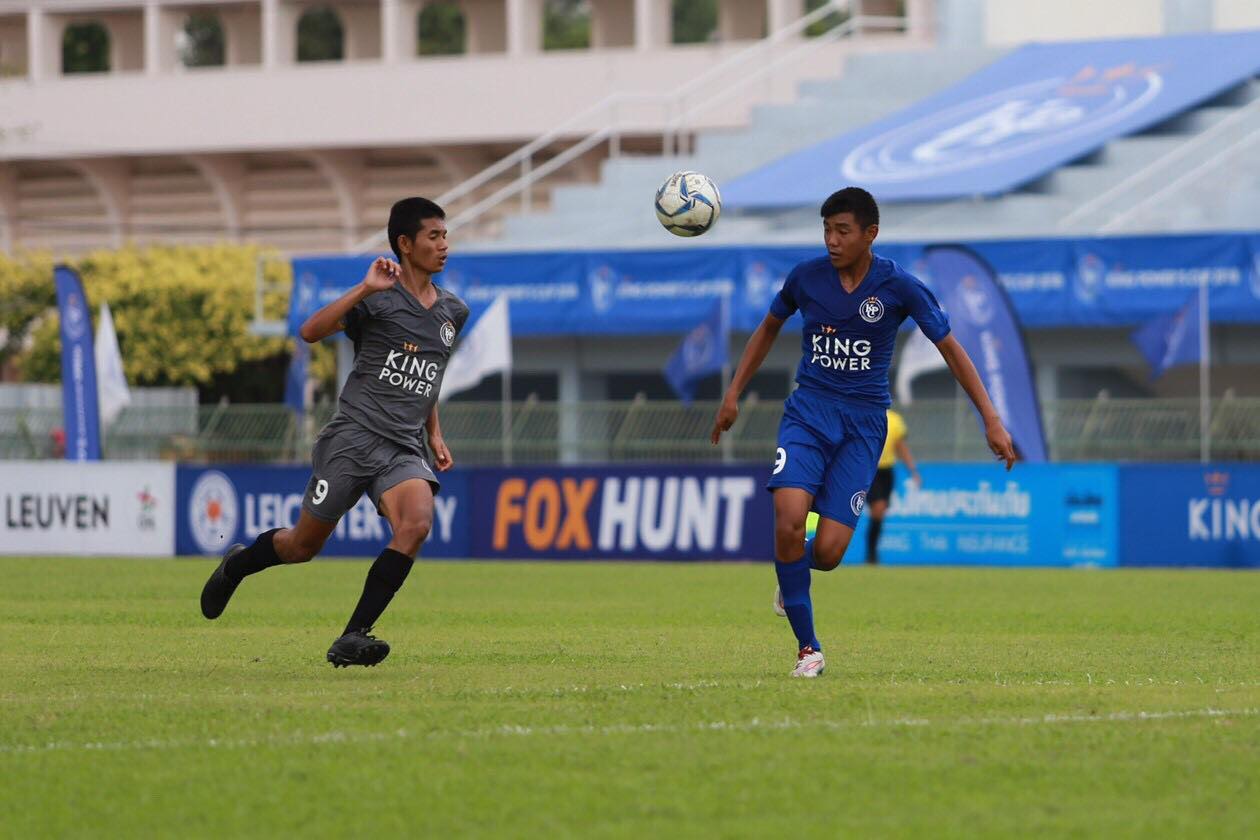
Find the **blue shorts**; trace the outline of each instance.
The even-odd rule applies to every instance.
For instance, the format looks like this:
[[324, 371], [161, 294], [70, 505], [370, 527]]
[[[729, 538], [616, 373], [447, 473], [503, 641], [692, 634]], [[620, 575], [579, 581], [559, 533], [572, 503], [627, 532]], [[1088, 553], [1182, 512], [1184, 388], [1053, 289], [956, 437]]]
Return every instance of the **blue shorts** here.
[[839, 401], [833, 396], [799, 388], [788, 397], [780, 425], [773, 472], [766, 485], [768, 491], [783, 487], [801, 488], [814, 495], [813, 509], [824, 517], [855, 528], [865, 504], [866, 494], [874, 478], [887, 433], [887, 414], [884, 408]]

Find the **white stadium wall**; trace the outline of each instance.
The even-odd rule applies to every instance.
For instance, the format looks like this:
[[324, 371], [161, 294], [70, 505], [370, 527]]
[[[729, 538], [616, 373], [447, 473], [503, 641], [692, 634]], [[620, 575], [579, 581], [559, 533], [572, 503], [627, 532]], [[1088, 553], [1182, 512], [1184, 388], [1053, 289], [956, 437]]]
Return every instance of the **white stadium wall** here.
[[1015, 45], [1031, 40], [1054, 41], [1135, 36], [1153, 36], [1164, 33], [1164, 0], [1109, 0], [1101, 3], [1096, 0], [1057, 0], [1050, 2], [1035, 0], [987, 0], [985, 11], [985, 42], [993, 46]]
[[1215, 0], [1214, 7], [1214, 19], [1213, 23], [1216, 28], [1224, 30], [1260, 28], [1260, 3], [1255, 0]]
[[[5, 139], [0, 147], [4, 159], [15, 160], [111, 155], [186, 154], [442, 144], [524, 143], [610, 95], [666, 91], [699, 75], [746, 44], [714, 44], [642, 52], [628, 49], [556, 52], [525, 57], [429, 58], [395, 67], [376, 62], [314, 64], [268, 71], [260, 68], [205, 68], [174, 75], [78, 75], [29, 84], [1, 83], [5, 104], [4, 123], [18, 119], [34, 127]], [[818, 51], [757, 92], [771, 100], [790, 97], [798, 80], [837, 75], [841, 55], [831, 49]], [[623, 105], [617, 116], [626, 133], [661, 133], [673, 115], [663, 99]], [[698, 127], [734, 126], [746, 120], [751, 101], [738, 95], [697, 115]], [[577, 137], [607, 125], [607, 113], [574, 123], [568, 133]]]
[[[1195, 31], [1216, 30], [1221, 31], [1260, 28], [1260, 3], [1255, 0], [1067, 0], [982, 0], [984, 42], [991, 46], [1011, 46], [1030, 41], [1050, 41], [1147, 36]], [[940, 7], [945, 15], [974, 16], [977, 11], [969, 0], [941, 0]]]
[[[669, 0], [600, 0], [591, 4], [591, 48], [543, 50], [541, 0], [459, 0], [467, 26], [466, 52], [456, 56], [417, 56], [419, 0], [331, 3], [344, 31], [344, 61], [297, 62], [297, 21], [316, 2], [186, 0], [53, 0], [42, 2], [0, 1], [0, 250], [44, 249], [66, 254], [135, 243], [255, 241], [295, 254], [346, 250], [381, 227], [391, 202], [402, 194], [440, 195], [539, 135], [565, 125], [535, 163], [547, 160], [593, 130], [615, 124], [623, 154], [656, 153], [680, 105], [670, 95], [763, 35], [801, 17], [805, 0], [719, 0], [716, 42], [672, 44]], [[684, 104], [707, 106], [688, 116], [688, 130], [734, 127], [746, 123], [753, 105], [791, 101], [803, 79], [837, 77], [849, 53], [924, 46], [924, 31], [911, 24], [909, 34], [872, 31], [796, 55], [764, 79], [716, 100], [709, 94], [727, 88], [740, 74], [717, 74]], [[224, 66], [185, 68], [176, 55], [176, 37], [191, 10], [217, 15], [225, 36]], [[88, 22], [103, 25], [110, 38], [110, 72], [65, 74], [61, 66], [61, 42], [67, 26]], [[611, 147], [603, 142], [539, 184], [530, 197], [534, 208], [547, 208], [552, 186], [593, 180]], [[611, 94], [641, 95], [652, 101], [627, 102], [584, 121], [565, 122]], [[464, 197], [464, 205], [488, 195], [519, 172], [515, 169]], [[789, 37], [760, 55], [760, 65], [801, 44]], [[895, 3], [871, 0], [860, 7], [869, 14], [887, 14]], [[925, 22], [930, 2], [912, 0], [907, 8]], [[493, 236], [497, 215], [486, 221]]]

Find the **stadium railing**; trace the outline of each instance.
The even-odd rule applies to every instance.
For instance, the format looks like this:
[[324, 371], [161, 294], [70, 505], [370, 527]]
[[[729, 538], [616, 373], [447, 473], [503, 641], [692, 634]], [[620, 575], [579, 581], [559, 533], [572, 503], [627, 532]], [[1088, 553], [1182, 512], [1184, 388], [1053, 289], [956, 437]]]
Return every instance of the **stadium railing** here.
[[[504, 441], [501, 403], [456, 402], [442, 405], [443, 430], [459, 464], [762, 461], [772, 453], [782, 406], [778, 401], [746, 400], [727, 447], [712, 447], [707, 440], [717, 404], [643, 400], [566, 405], [530, 399], [512, 403], [509, 409], [510, 440]], [[281, 404], [127, 408], [110, 427], [103, 444], [108, 459], [157, 459], [196, 462], [308, 462], [313, 439], [331, 414], [332, 406], [322, 406], [300, 418]], [[1199, 405], [1195, 399], [1056, 400], [1042, 405], [1052, 459], [1059, 461], [1193, 461], [1199, 458]], [[924, 400], [899, 409], [908, 421], [912, 450], [920, 461], [985, 461], [987, 451], [970, 406], [962, 400]], [[1260, 460], [1260, 398], [1214, 399], [1210, 416], [1213, 460]], [[54, 408], [0, 408], [0, 460], [58, 457], [52, 432], [62, 425], [61, 411]]]

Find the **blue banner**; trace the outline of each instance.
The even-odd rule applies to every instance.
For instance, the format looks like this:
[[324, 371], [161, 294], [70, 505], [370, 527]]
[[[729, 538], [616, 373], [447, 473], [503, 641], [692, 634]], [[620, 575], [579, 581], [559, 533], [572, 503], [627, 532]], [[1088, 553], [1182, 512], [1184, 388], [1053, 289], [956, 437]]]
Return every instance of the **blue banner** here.
[[1184, 566], [1260, 568], [1260, 464], [1216, 464], [1212, 465], [1133, 465], [1120, 468], [1121, 503], [1118, 520], [1123, 537], [1121, 563], [1126, 566]]
[[1105, 145], [1111, 139], [1144, 130], [1204, 102], [1260, 73], [1260, 31], [1027, 45], [1018, 49], [959, 83], [879, 121], [791, 154], [722, 186], [728, 209], [818, 206], [833, 189], [852, 184], [867, 188], [881, 201], [920, 201], [1006, 193]]
[[[227, 466], [215, 468], [180, 465], [176, 472], [176, 553], [182, 555], [218, 555], [234, 543], [250, 544], [263, 531], [295, 525], [300, 514], [302, 496], [311, 473], [308, 466]], [[457, 471], [441, 475], [441, 492], [436, 496], [432, 530], [420, 553], [425, 557], [468, 557], [471, 516], [467, 474]], [[389, 525], [366, 496], [343, 517], [322, 551], [321, 555], [375, 557], [392, 537]]]
[[66, 459], [71, 460], [97, 460], [101, 459], [98, 398], [92, 325], [80, 276], [72, 269], [61, 264], [53, 270], [59, 309], [64, 425], [66, 436]]
[[768, 560], [773, 557], [773, 513], [770, 494], [763, 489], [769, 467], [645, 466], [491, 469], [474, 470], [470, 487], [478, 525], [471, 535], [471, 555], [481, 558], [638, 559], [689, 560], [753, 559]]
[[[1117, 469], [1109, 465], [1046, 465], [1018, 464], [1009, 474], [999, 465], [919, 464], [923, 480], [921, 488], [907, 481], [903, 468], [896, 469], [896, 482], [879, 542], [880, 562], [894, 565], [1117, 566]], [[862, 563], [870, 515], [862, 516], [843, 562]]]
[[[821, 245], [675, 249], [650, 251], [559, 252], [453, 255], [437, 281], [465, 298], [475, 313], [485, 309], [500, 291], [510, 296], [513, 336], [682, 335], [710, 314], [716, 301], [730, 294], [732, 329], [750, 333], [761, 321], [788, 272], [797, 262], [826, 254]], [[1135, 326], [1176, 309], [1201, 282], [1208, 282], [1215, 323], [1260, 323], [1260, 235], [1220, 234], [1104, 238], [1007, 240], [963, 243], [993, 267], [1025, 328], [1073, 326]], [[307, 317], [360, 281], [373, 257], [330, 256], [295, 259], [289, 330], [293, 336]], [[923, 273], [925, 243], [885, 243], [881, 238], [874, 249], [915, 274]], [[793, 317], [786, 328], [799, 329], [799, 317]]]
[[1046, 445], [1034, 380], [1020, 325], [1004, 292], [990, 267], [968, 250], [952, 246], [928, 248], [924, 258], [925, 274], [920, 278], [933, 289], [950, 319], [952, 333], [972, 359], [995, 407], [1011, 435], [1021, 460], [1040, 464], [1047, 460]]

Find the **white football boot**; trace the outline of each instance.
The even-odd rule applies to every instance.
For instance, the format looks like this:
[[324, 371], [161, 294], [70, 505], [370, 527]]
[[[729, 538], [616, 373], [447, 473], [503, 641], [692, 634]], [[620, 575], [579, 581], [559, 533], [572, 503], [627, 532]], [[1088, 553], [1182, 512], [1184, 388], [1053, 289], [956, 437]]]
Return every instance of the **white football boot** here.
[[824, 672], [825, 664], [821, 651], [816, 651], [811, 647], [807, 646], [799, 651], [797, 663], [791, 673], [791, 677], [812, 678], [820, 676]]
[[773, 605], [774, 613], [780, 617], [786, 617], [787, 615], [784, 605], [781, 588], [777, 587], [776, 588]]

